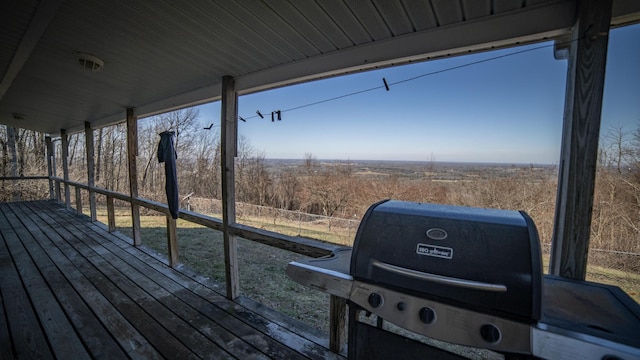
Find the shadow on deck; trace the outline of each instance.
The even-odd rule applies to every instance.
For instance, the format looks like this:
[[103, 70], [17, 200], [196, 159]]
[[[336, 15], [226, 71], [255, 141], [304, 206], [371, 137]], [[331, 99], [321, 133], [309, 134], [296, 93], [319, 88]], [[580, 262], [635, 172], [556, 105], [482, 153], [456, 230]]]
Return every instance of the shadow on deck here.
[[78, 215], [51, 201], [0, 203], [0, 299], [4, 308], [0, 315], [0, 358], [79, 359], [85, 358], [254, 359], [338, 359], [343, 358], [326, 348], [323, 340], [292, 323], [289, 327], [281, 321], [273, 322], [259, 306], [246, 299], [230, 301], [212, 287], [165, 265], [150, 255], [130, 245], [117, 236], [108, 232], [102, 224], [90, 222], [87, 217]]

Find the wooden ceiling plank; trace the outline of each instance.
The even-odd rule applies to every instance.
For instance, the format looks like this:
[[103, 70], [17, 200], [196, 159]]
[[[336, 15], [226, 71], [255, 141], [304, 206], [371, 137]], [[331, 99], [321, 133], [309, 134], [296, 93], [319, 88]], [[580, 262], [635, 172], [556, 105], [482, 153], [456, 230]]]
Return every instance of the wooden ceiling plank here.
[[2, 100], [7, 91], [20, 71], [32, 52], [38, 44], [41, 38], [51, 21], [55, 16], [59, 7], [61, 0], [42, 1], [36, 11], [32, 19], [26, 32], [23, 37], [17, 50], [14, 55], [12, 60], [0, 84], [0, 100]]
[[393, 34], [375, 7], [370, 1], [355, 1], [353, 2], [348, 2], [347, 4], [357, 19], [364, 27], [371, 38], [375, 41], [390, 38]]
[[394, 36], [398, 36], [410, 33], [414, 31], [413, 26], [407, 14], [401, 1], [397, 0], [392, 1], [388, 0], [374, 0], [374, 4], [381, 14], [383, 14], [384, 20]]
[[465, 20], [470, 20], [479, 18], [491, 15], [491, 0], [462, 0], [462, 5], [463, 13]]
[[422, 31], [433, 28], [437, 26], [437, 22], [435, 16], [431, 7], [428, 2], [420, 0], [402, 0], [405, 7], [414, 27], [417, 32]]
[[317, 0], [317, 2], [324, 12], [328, 14], [335, 23], [349, 39], [351, 41], [351, 45], [357, 45], [370, 42], [371, 38], [364, 27], [354, 15], [344, 1], [326, 0]]
[[455, 1], [449, 0], [431, 0], [434, 10], [438, 25], [441, 26], [462, 22], [464, 19], [460, 2], [456, 0]]

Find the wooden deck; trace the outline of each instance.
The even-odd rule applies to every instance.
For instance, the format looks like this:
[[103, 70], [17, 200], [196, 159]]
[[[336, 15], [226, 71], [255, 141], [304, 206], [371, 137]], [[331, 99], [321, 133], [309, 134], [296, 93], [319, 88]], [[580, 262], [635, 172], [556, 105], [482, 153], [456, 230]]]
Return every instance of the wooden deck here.
[[157, 359], [338, 359], [342, 358], [321, 345], [322, 339], [288, 327], [281, 321], [273, 321], [242, 301], [230, 301], [206, 284], [166, 266], [153, 257], [123, 241], [121, 237], [108, 233], [102, 224], [91, 223], [87, 217], [80, 216], [51, 201], [0, 203], [0, 298], [3, 310], [0, 314], [0, 359], [55, 358], [62, 359], [107, 358]]

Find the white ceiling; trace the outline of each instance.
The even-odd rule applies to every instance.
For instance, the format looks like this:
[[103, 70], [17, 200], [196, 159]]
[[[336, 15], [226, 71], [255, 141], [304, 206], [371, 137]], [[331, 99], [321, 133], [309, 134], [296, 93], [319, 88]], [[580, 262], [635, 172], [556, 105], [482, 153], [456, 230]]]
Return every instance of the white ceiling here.
[[[0, 123], [55, 134], [61, 129], [71, 132], [83, 129], [86, 120], [96, 127], [124, 120], [126, 107], [134, 107], [139, 117], [219, 99], [222, 75], [235, 76], [237, 90], [242, 94], [314, 79], [416, 61], [550, 39], [567, 33], [574, 21], [575, 1], [571, 0], [190, 0], [175, 1], [121, 0], [5, 0], [0, 7]], [[612, 26], [640, 21], [640, 0], [614, 0]], [[104, 68], [97, 72], [86, 71], [78, 63], [75, 55], [78, 51], [92, 54], [104, 60]]]

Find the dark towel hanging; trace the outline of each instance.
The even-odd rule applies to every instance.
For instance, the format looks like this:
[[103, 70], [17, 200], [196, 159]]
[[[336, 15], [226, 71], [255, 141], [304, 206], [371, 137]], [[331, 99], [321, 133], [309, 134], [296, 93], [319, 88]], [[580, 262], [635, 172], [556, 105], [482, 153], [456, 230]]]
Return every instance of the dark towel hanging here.
[[175, 132], [171, 131], [165, 131], [159, 134], [161, 138], [159, 143], [157, 152], [158, 160], [160, 163], [164, 162], [165, 166], [166, 186], [165, 186], [168, 208], [173, 219], [178, 219], [179, 204], [179, 200], [177, 174], [176, 165], [177, 153], [174, 146], [174, 140]]

